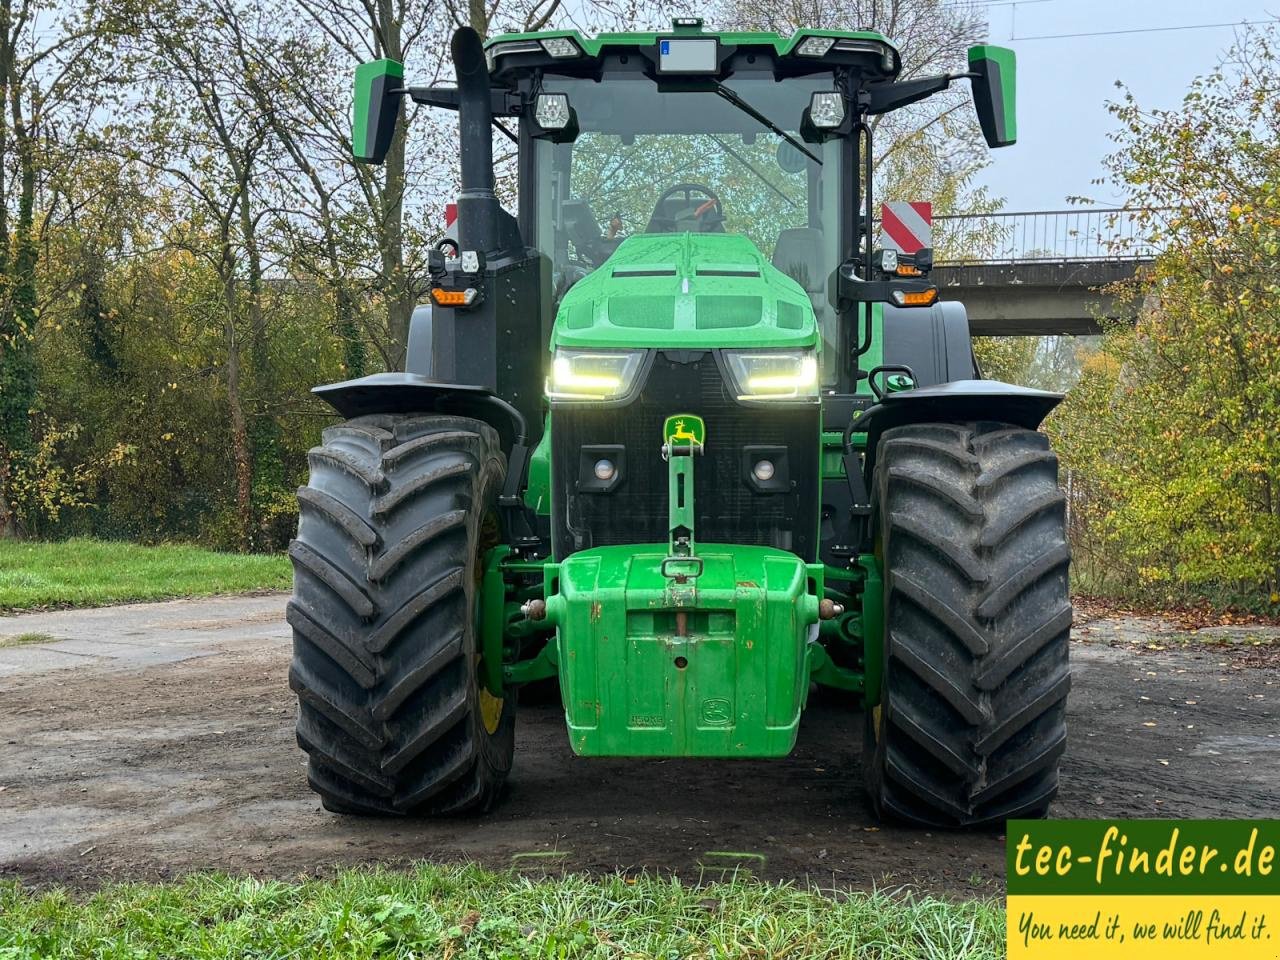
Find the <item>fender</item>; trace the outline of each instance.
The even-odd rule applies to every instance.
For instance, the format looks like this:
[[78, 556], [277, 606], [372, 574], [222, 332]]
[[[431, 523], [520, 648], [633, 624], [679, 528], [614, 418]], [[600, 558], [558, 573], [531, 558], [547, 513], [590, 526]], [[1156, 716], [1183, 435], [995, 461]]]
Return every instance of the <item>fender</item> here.
[[343, 382], [316, 387], [312, 391], [346, 418], [385, 413], [432, 413], [469, 417], [487, 423], [497, 431], [507, 462], [506, 480], [498, 499], [506, 541], [517, 551], [537, 548], [540, 542], [534, 523], [520, 495], [526, 485], [530, 452], [527, 421], [517, 408], [482, 386], [440, 382], [419, 374], [404, 372], [385, 372]]
[[528, 430], [526, 419], [516, 408], [483, 386], [441, 382], [416, 373], [402, 372], [384, 372], [342, 382], [315, 387], [312, 391], [346, 418], [383, 413], [431, 413], [455, 415], [477, 419], [489, 424], [498, 432], [504, 451], [511, 460], [516, 449], [527, 444]]
[[989, 380], [957, 380], [931, 386], [886, 393], [882, 400], [866, 410], [852, 421], [845, 437], [854, 432], [865, 432], [867, 436], [864, 470], [868, 491], [872, 480], [879, 438], [887, 430], [913, 423], [942, 422], [995, 421], [1035, 430], [1065, 395]]

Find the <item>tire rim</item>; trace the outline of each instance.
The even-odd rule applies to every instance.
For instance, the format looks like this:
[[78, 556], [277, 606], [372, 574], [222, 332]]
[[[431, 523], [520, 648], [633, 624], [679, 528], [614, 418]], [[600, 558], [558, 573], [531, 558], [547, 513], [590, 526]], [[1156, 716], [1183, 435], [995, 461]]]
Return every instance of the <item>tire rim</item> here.
[[499, 726], [504, 706], [504, 699], [495, 697], [482, 685], [479, 689], [479, 705], [482, 722], [486, 732], [490, 735], [495, 735]]

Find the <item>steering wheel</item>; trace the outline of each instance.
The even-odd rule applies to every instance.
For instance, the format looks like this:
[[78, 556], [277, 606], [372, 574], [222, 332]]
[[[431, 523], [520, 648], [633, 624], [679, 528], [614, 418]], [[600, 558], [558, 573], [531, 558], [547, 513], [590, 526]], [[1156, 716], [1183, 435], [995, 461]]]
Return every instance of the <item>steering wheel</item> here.
[[[722, 232], [724, 219], [722, 203], [717, 194], [707, 185], [694, 182], [680, 182], [666, 189], [657, 200], [647, 232], [675, 232], [678, 220], [688, 219], [687, 215], [679, 217], [668, 214], [667, 202], [679, 195], [684, 198], [684, 209], [693, 208], [692, 218], [698, 223], [697, 232]], [[698, 196], [706, 199], [700, 204], [695, 201]]]

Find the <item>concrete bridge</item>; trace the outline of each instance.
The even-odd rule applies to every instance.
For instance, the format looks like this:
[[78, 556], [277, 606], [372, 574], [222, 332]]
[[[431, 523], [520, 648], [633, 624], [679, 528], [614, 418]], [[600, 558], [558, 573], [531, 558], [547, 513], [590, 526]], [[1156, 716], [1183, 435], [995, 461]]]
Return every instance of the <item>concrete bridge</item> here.
[[1149, 264], [1157, 251], [1142, 242], [1136, 221], [1141, 209], [1088, 207], [1066, 210], [933, 217], [935, 267], [932, 274], [942, 298], [964, 301], [973, 335], [992, 336], [1025, 335], [1086, 335], [1100, 332], [1098, 318], [1133, 320], [1136, 309], [1106, 292], [1107, 285], [1132, 278], [1140, 267]]

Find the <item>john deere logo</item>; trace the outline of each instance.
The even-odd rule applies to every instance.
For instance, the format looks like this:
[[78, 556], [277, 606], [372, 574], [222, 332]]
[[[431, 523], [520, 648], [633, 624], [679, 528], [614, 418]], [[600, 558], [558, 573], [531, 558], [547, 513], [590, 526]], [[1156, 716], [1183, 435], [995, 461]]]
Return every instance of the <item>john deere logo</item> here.
[[664, 425], [664, 442], [669, 445], [700, 446], [705, 444], [705, 425], [702, 419], [696, 415], [686, 414], [681, 414], [668, 417]]

